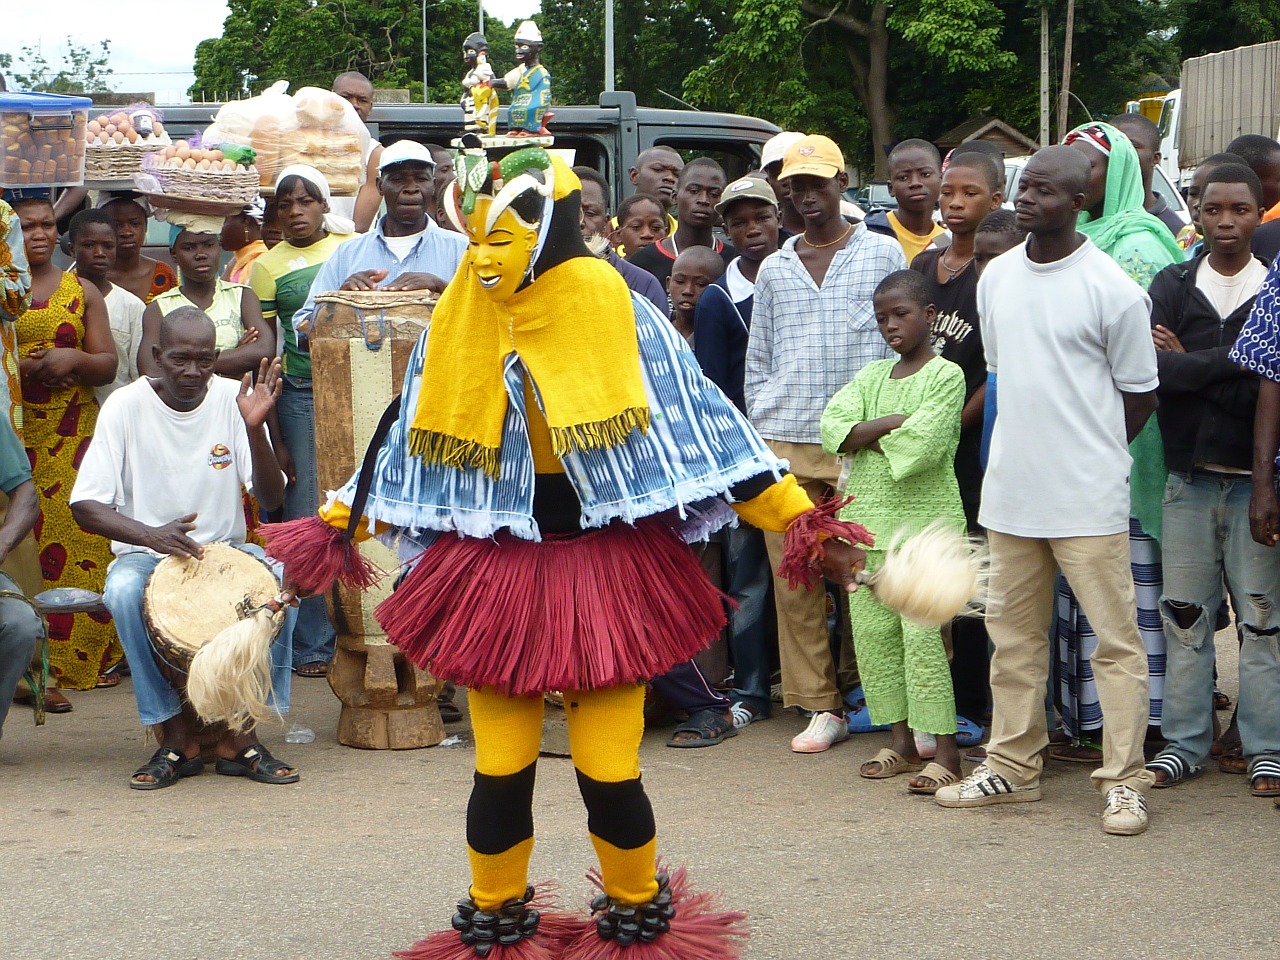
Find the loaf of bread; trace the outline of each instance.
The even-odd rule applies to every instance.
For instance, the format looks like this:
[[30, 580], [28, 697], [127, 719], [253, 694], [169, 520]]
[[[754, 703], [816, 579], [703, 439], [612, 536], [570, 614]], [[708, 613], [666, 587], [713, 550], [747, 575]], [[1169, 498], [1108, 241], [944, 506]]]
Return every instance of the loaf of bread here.
[[36, 115], [11, 110], [0, 113], [0, 140], [3, 144], [3, 163], [0, 167], [0, 185], [16, 187], [78, 184], [82, 182], [86, 139], [87, 111], [73, 112], [69, 115]]

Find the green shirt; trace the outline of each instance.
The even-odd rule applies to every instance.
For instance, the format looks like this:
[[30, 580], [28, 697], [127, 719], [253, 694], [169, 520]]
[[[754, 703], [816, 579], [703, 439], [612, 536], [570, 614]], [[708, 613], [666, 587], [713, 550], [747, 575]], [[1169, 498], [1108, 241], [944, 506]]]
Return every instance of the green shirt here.
[[938, 356], [912, 375], [899, 379], [890, 378], [898, 357], [870, 362], [834, 396], [823, 413], [820, 424], [823, 448], [834, 455], [856, 424], [896, 414], [906, 415], [906, 423], [880, 438], [881, 453], [866, 447], [854, 453], [846, 491], [857, 499], [841, 512], [841, 518], [862, 524], [876, 536], [876, 550], [886, 550], [894, 534], [903, 529], [917, 530], [936, 519], [951, 521], [963, 533], [966, 523], [954, 469], [954, 457], [959, 438], [961, 413], [965, 396], [965, 380], [961, 367]]
[[309, 354], [299, 349], [296, 333], [292, 324], [293, 315], [305, 304], [313, 281], [324, 263], [341, 244], [353, 238], [355, 234], [330, 234], [308, 247], [297, 247], [284, 240], [254, 261], [251, 272], [250, 285], [261, 301], [264, 319], [279, 318], [283, 334], [282, 369], [288, 376], [311, 379], [311, 362]]

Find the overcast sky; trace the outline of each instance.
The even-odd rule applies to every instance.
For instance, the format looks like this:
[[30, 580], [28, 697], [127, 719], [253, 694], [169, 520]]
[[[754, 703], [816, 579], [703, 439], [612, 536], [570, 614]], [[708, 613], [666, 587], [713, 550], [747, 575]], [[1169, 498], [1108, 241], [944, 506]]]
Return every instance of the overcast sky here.
[[[201, 40], [220, 36], [227, 11], [225, 3], [206, 0], [117, 0], [56, 0], [51, 4], [6, 0], [0, 50], [17, 58], [22, 46], [39, 46], [50, 65], [61, 65], [69, 32], [75, 43], [95, 47], [102, 38], [111, 41], [112, 86], [115, 90], [154, 92], [160, 102], [183, 102], [194, 79], [192, 68], [195, 47]], [[538, 12], [540, 0], [484, 0], [487, 14], [506, 21]]]

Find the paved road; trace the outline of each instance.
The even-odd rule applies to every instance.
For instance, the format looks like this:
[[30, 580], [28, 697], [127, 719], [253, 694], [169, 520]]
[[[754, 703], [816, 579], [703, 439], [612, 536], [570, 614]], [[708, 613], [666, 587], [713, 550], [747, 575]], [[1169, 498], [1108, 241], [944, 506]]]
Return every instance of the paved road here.
[[[667, 750], [661, 730], [646, 736], [642, 759], [664, 853], [752, 916], [751, 960], [846, 960], [850, 958], [1163, 958], [1195, 960], [1274, 955], [1275, 887], [1263, 881], [1277, 857], [1280, 811], [1248, 794], [1245, 779], [1217, 774], [1152, 797], [1153, 826], [1143, 838], [1111, 838], [1102, 834], [1086, 768], [1055, 763], [1046, 773], [1044, 802], [975, 811], [941, 810], [927, 798], [907, 796], [903, 780], [874, 782], [856, 776], [856, 763], [887, 743], [887, 734], [865, 735], [817, 757], [791, 755], [785, 745], [804, 723], [789, 714], [754, 726], [718, 748], [690, 751]], [[380, 960], [444, 923], [467, 882], [462, 830], [473, 757], [470, 745], [399, 753], [357, 751], [331, 742], [338, 706], [322, 681], [295, 682], [295, 715], [321, 732], [316, 744], [287, 746], [278, 727], [264, 738], [272, 750], [303, 767], [301, 784], [275, 788], [208, 774], [154, 794], [127, 790], [127, 775], [151, 752], [136, 721], [129, 686], [74, 695], [76, 711], [36, 729], [27, 710], [13, 708], [0, 748], [0, 958], [21, 960]], [[568, 760], [546, 758], [540, 765], [534, 876], [556, 878], [570, 904], [584, 900], [591, 854]], [[1225, 676], [1234, 677], [1234, 641], [1219, 641]]]

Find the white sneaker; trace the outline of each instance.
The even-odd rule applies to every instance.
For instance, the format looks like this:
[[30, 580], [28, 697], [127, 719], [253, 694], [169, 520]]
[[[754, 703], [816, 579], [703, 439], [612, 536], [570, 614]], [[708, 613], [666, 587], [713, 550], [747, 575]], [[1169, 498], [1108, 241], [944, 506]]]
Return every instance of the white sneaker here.
[[812, 754], [826, 751], [835, 743], [849, 739], [849, 733], [846, 719], [827, 711], [823, 711], [814, 714], [807, 729], [792, 740], [791, 749], [795, 752]]
[[943, 807], [956, 808], [978, 807], [995, 804], [1039, 801], [1042, 797], [1039, 783], [1022, 786], [1016, 785], [993, 771], [984, 763], [980, 765], [968, 776], [957, 783], [940, 787], [935, 794], [935, 801]]
[[1130, 836], [1140, 834], [1148, 830], [1149, 818], [1145, 796], [1133, 788], [1123, 785], [1117, 785], [1106, 792], [1104, 810], [1102, 816], [1104, 831], [1109, 834]]

